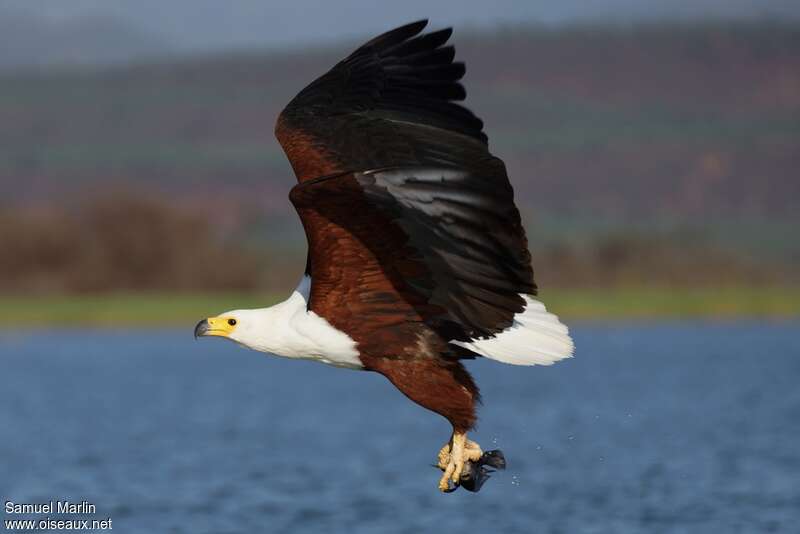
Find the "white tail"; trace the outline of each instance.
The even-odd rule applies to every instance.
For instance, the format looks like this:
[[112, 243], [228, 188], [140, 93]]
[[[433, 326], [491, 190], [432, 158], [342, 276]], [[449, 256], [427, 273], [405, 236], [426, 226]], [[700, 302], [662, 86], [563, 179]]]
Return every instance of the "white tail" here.
[[571, 357], [574, 351], [574, 344], [569, 334], [567, 326], [560, 322], [557, 316], [547, 311], [544, 304], [528, 295], [522, 295], [526, 302], [524, 310], [515, 315], [513, 325], [491, 338], [473, 340], [468, 342], [452, 341], [450, 343], [463, 347], [490, 359], [514, 365], [550, 365], [560, 360]]

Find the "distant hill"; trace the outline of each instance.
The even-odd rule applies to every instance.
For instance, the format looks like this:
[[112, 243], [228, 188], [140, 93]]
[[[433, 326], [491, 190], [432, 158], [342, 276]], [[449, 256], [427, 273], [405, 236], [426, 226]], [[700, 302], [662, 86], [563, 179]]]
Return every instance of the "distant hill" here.
[[66, 20], [52, 20], [32, 14], [0, 6], [0, 33], [2, 40], [0, 51], [0, 70], [41, 68], [48, 67], [90, 66], [116, 64], [168, 55], [172, 46], [162, 37], [151, 34], [117, 18], [98, 15], [92, 15]]
[[[800, 243], [796, 238], [800, 179], [800, 25], [748, 24], [657, 25], [633, 27], [510, 28], [493, 33], [456, 33], [458, 57], [467, 62], [468, 105], [484, 119], [493, 152], [504, 159], [535, 250], [547, 250], [564, 265], [590, 273], [566, 279], [591, 279], [595, 256], [620, 261], [619, 251], [642, 251], [657, 238], [667, 244], [647, 253], [647, 271], [679, 272], [673, 258], [698, 259], [710, 251], [703, 268], [683, 264], [681, 272], [718, 276], [723, 264], [749, 274], [747, 265], [776, 258], [784, 272], [795, 272], [800, 258]], [[216, 233], [253, 242], [271, 241], [271, 250], [294, 251], [270, 256], [302, 259], [302, 231], [286, 196], [295, 178], [272, 132], [277, 114], [295, 93], [351, 50], [352, 45], [268, 54], [239, 54], [102, 69], [0, 75], [0, 209], [78, 204], [98, 193], [127, 191], [139, 197], [164, 197], [171, 205], [212, 221]]]
[[193, 53], [229, 50], [237, 48], [298, 47], [309, 43], [324, 44], [346, 37], [357, 39], [419, 18], [429, 18], [433, 26], [452, 25], [459, 29], [471, 28], [485, 30], [501, 24], [541, 24], [556, 25], [605, 22], [623, 24], [663, 21], [693, 21], [713, 19], [738, 20], [774, 19], [800, 21], [800, 2], [789, 0], [606, 0], [599, 3], [582, 0], [535, 1], [527, 0], [504, 0], [497, 2], [482, 0], [404, 0], [400, 2], [382, 2], [379, 9], [369, 0], [324, 1], [316, 0], [293, 0], [289, 2], [242, 0], [209, 1], [185, 0], [1, 0], [0, 5], [30, 14], [45, 16], [52, 21], [89, 17], [111, 17], [163, 38], [182, 50]]
[[[626, 29], [580, 27], [559, 31], [520, 28], [494, 33], [455, 36], [459, 58], [467, 62], [468, 105], [484, 119], [494, 152], [505, 159], [522, 207], [544, 213], [675, 218], [740, 217], [795, 217], [800, 188], [800, 26], [725, 24], [653, 26]], [[297, 91], [341, 57], [346, 48], [265, 55], [236, 55], [77, 73], [5, 75], [0, 84], [0, 193], [13, 192], [17, 201], [112, 184], [136, 185], [180, 194], [180, 198], [225, 196], [250, 201], [258, 190], [269, 209], [288, 210], [283, 199], [294, 178], [271, 132], [279, 110]]]

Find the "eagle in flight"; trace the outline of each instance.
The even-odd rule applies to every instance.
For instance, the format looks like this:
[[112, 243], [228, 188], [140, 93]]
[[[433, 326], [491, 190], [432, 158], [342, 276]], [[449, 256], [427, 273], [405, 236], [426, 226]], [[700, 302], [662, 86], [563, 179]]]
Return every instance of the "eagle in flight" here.
[[411, 400], [449, 420], [453, 428], [451, 437], [438, 453], [437, 465], [443, 472], [438, 489], [451, 492], [460, 485], [475, 492], [487, 475], [486, 466], [504, 467], [500, 451], [485, 453], [466, 434], [475, 426], [479, 389], [460, 360], [482, 357], [513, 365], [548, 365], [572, 355], [574, 347], [566, 326], [538, 300], [526, 238], [503, 162], [489, 152], [482, 121], [457, 101], [465, 100], [464, 63], [454, 62], [454, 47], [446, 44], [452, 33], [450, 28], [422, 34], [426, 19], [399, 27], [372, 39], [302, 90], [281, 112], [274, 130], [299, 180], [288, 195], [303, 224], [309, 246], [305, 275], [289, 299], [268, 308], [230, 311], [199, 322], [195, 336], [220, 336], [255, 350], [285, 357], [312, 359], [336, 366], [379, 372]]

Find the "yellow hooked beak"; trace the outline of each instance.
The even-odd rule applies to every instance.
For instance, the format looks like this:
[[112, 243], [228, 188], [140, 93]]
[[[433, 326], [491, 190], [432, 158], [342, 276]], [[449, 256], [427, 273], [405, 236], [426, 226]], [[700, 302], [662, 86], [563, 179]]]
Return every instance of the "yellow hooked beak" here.
[[201, 320], [196, 326], [194, 332], [195, 338], [206, 336], [228, 337], [232, 333], [235, 328], [237, 323], [236, 319], [229, 317], [224, 317], [220, 316]]

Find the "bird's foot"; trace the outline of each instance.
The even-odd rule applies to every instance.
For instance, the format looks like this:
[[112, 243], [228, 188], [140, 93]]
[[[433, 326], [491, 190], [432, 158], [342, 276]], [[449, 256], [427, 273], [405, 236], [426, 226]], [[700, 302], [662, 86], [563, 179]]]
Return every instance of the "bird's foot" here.
[[470, 462], [476, 465], [482, 457], [483, 453], [479, 445], [472, 441], [468, 440], [465, 433], [454, 432], [450, 442], [446, 443], [438, 453], [438, 461], [437, 466], [444, 472], [438, 484], [440, 491], [447, 492], [454, 491], [459, 485], [463, 474], [465, 474], [465, 467]]

